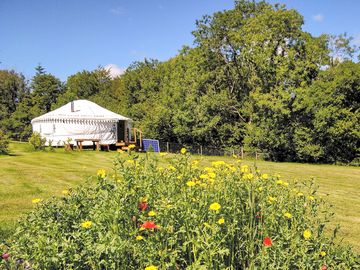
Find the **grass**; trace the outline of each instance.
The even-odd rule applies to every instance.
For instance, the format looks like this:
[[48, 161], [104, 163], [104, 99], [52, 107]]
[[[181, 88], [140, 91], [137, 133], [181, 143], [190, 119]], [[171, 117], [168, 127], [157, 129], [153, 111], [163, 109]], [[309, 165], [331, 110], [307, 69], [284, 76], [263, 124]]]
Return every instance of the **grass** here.
[[[16, 221], [24, 214], [34, 208], [31, 202], [32, 198], [48, 198], [52, 196], [61, 196], [61, 191], [84, 183], [86, 178], [96, 173], [97, 169], [102, 168], [111, 171], [115, 152], [98, 152], [94, 151], [72, 152], [66, 152], [62, 149], [58, 149], [54, 152], [33, 152], [27, 143], [12, 142], [10, 146], [11, 156], [0, 156], [0, 239], [5, 237], [11, 233], [15, 226]], [[360, 168], [330, 165], [319, 165], [292, 163], [280, 163], [261, 161], [245, 160], [244, 164], [255, 165], [262, 171], [268, 173], [279, 173], [284, 179], [291, 180], [307, 181], [314, 178], [319, 186], [320, 195], [328, 198], [325, 199], [332, 204], [335, 214], [332, 225], [341, 224], [340, 238], [344, 238], [344, 242], [353, 246], [356, 252], [360, 254]], [[231, 161], [229, 157], [195, 157], [200, 159], [203, 165], [219, 159]]]

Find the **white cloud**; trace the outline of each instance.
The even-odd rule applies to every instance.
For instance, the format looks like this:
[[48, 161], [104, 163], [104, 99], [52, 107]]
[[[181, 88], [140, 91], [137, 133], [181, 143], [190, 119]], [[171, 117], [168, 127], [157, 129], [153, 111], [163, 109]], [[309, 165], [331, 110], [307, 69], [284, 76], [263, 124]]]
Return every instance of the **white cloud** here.
[[115, 15], [122, 15], [126, 13], [126, 9], [120, 6], [117, 7], [113, 8], [112, 7], [109, 11], [109, 12]]
[[109, 71], [111, 78], [113, 78], [117, 77], [121, 75], [125, 72], [125, 69], [123, 68], [118, 67], [116, 64], [108, 64], [103, 68]]
[[320, 13], [318, 14], [317, 14], [312, 17], [313, 19], [314, 20], [318, 22], [322, 22], [324, 19], [324, 15]]

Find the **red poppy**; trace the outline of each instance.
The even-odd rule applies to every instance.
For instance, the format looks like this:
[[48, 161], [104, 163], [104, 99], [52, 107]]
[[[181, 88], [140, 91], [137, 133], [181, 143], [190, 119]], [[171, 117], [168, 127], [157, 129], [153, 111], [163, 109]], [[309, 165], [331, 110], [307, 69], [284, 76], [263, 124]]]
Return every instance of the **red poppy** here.
[[4, 253], [3, 255], [2, 253], [2, 258], [5, 260], [9, 260], [7, 259], [11, 256], [10, 255], [9, 253]]
[[327, 266], [325, 265], [324, 264], [321, 268], [321, 270], [327, 270]]
[[145, 211], [149, 206], [146, 202], [141, 202], [138, 204], [138, 208], [142, 211]]
[[264, 246], [270, 247], [271, 245], [272, 247], [272, 241], [270, 237], [265, 237], [263, 241]]
[[256, 218], [259, 219], [261, 218], [261, 212], [257, 212], [256, 214]]
[[154, 229], [159, 227], [155, 224], [156, 223], [151, 221], [147, 221], [143, 223], [141, 227], [141, 228], [148, 229]]

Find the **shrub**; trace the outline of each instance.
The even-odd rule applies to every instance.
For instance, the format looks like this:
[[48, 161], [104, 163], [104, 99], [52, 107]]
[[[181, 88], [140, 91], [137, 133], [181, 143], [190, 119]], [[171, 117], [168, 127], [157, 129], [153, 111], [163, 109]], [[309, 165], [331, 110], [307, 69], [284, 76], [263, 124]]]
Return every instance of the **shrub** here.
[[39, 205], [20, 224], [13, 238], [11, 248], [1, 251], [27, 262], [35, 269], [142, 269], [152, 266], [162, 269], [319, 269], [323, 267], [330, 269], [350, 269], [359, 264], [359, 257], [353, 254], [350, 248], [339, 246], [334, 242], [336, 229], [333, 236], [327, 237], [324, 233], [325, 226], [331, 216], [327, 205], [316, 193], [316, 188], [312, 182], [303, 185], [287, 182], [278, 175], [269, 176], [239, 163], [236, 158], [233, 165], [221, 161], [213, 162], [211, 167], [200, 168], [197, 161], [191, 161], [190, 155], [184, 152], [173, 159], [167, 157], [170, 163], [159, 162], [157, 155], [149, 154], [140, 157], [121, 153], [116, 160], [114, 174], [99, 170], [94, 184], [91, 180], [84, 186], [68, 193], [61, 198], [42, 202], [38, 199], [33, 201]]
[[0, 130], [0, 154], [7, 154], [9, 150], [8, 148], [9, 146], [9, 140], [7, 136], [6, 137], [5, 133]]
[[33, 133], [29, 139], [29, 143], [33, 146], [34, 150], [38, 151], [41, 150], [45, 150], [46, 138], [42, 138], [39, 132], [33, 132]]

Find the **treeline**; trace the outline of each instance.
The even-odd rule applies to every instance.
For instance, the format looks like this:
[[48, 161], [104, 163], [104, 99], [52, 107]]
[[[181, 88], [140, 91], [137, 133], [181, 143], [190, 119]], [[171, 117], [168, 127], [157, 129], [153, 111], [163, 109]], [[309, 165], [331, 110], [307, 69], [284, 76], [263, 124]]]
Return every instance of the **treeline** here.
[[297, 11], [278, 5], [274, 6], [264, 2], [236, 1], [234, 9], [215, 13], [211, 16], [205, 16], [197, 22], [193, 34], [195, 39], [193, 48], [185, 47], [174, 57], [164, 62], [146, 60], [132, 64], [122, 76], [112, 79], [107, 71], [100, 67], [93, 71], [83, 71], [70, 76], [64, 84], [40, 66], [29, 84], [21, 74], [6, 70], [0, 71], [0, 121], [1, 127], [11, 138], [25, 140], [31, 133], [30, 119], [75, 99], [89, 99], [111, 110], [133, 118], [137, 127], [141, 128], [147, 137], [184, 144], [200, 144], [226, 148], [243, 146], [264, 153], [267, 159], [279, 161], [324, 162], [350, 162], [359, 157], [360, 124], [360, 64], [353, 61], [359, 50], [351, 45], [351, 37], [324, 35], [314, 37], [302, 30], [304, 19]]

